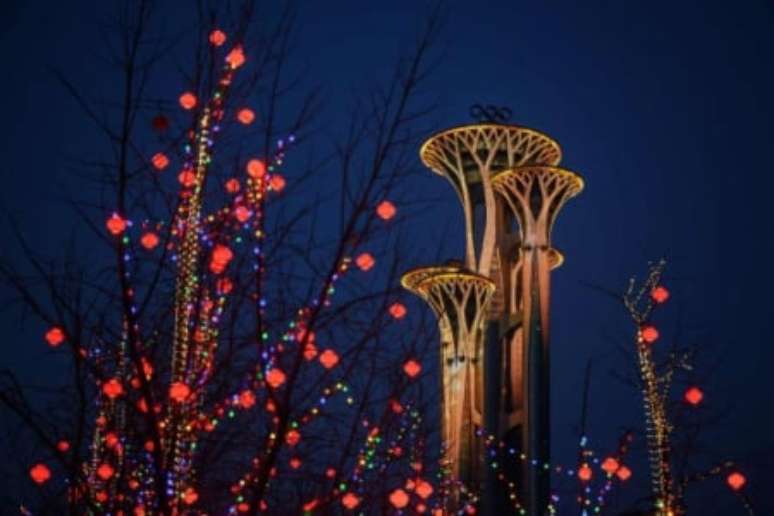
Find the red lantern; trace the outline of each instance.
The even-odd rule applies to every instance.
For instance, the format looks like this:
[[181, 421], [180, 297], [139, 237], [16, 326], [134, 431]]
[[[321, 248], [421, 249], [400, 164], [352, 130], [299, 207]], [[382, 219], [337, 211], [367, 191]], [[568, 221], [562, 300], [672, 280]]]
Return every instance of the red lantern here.
[[271, 189], [277, 192], [281, 192], [284, 188], [286, 184], [284, 177], [279, 174], [273, 174], [271, 178], [270, 183]]
[[236, 218], [240, 223], [244, 223], [251, 217], [252, 213], [247, 207], [241, 205], [236, 208], [234, 213]]
[[258, 159], [250, 159], [247, 164], [247, 172], [249, 176], [253, 178], [258, 179], [262, 178], [266, 173], [266, 165], [262, 160]]
[[159, 153], [154, 154], [151, 160], [152, 163], [155, 168], [160, 171], [166, 168], [169, 164], [169, 160], [164, 153], [159, 152]]
[[728, 475], [726, 479], [727, 483], [732, 490], [737, 491], [741, 490], [746, 483], [746, 478], [742, 473], [738, 472], [733, 472]]
[[269, 385], [273, 388], [278, 388], [285, 383], [286, 376], [282, 370], [275, 368], [268, 371], [266, 375], [266, 380]]
[[619, 467], [619, 461], [612, 457], [608, 457], [603, 461], [601, 465], [601, 469], [609, 475], [613, 475], [617, 471]]
[[412, 379], [419, 375], [422, 369], [421, 364], [414, 360], [411, 359], [404, 363], [403, 368], [404, 373]]
[[216, 282], [216, 287], [219, 293], [223, 294], [227, 294], [231, 292], [233, 288], [233, 282], [228, 278], [221, 278]]
[[304, 354], [304, 358], [309, 361], [313, 360], [317, 355], [317, 349], [316, 347], [313, 343], [309, 342], [305, 345]]
[[659, 332], [654, 326], [650, 325], [644, 325], [640, 330], [640, 334], [641, 338], [645, 343], [650, 344], [654, 343], [659, 337]]
[[396, 319], [401, 319], [406, 315], [407, 311], [404, 305], [398, 302], [391, 304], [389, 312], [392, 317]]
[[225, 187], [227, 192], [233, 194], [239, 192], [240, 188], [240, 184], [238, 180], [234, 178], [232, 178], [225, 183]]
[[235, 46], [229, 53], [226, 57], [226, 62], [234, 69], [238, 68], [244, 64], [245, 60], [245, 56], [243, 50], [241, 46]]
[[330, 369], [338, 364], [339, 360], [339, 357], [336, 352], [330, 349], [327, 349], [320, 355], [319, 360], [322, 365], [327, 369]]
[[356, 265], [363, 271], [367, 271], [371, 269], [375, 263], [375, 261], [371, 254], [367, 253], [361, 253], [356, 259]]
[[191, 169], [187, 168], [182, 170], [178, 176], [178, 180], [181, 185], [186, 188], [193, 187], [196, 183], [196, 173]]
[[182, 382], [175, 382], [171, 384], [169, 391], [169, 395], [171, 399], [179, 403], [183, 402], [190, 396], [191, 392], [190, 387], [186, 384]]
[[419, 479], [416, 484], [415, 492], [420, 498], [425, 499], [429, 498], [433, 492], [433, 488], [431, 484], [425, 480]]
[[250, 390], [245, 389], [240, 393], [239, 398], [239, 403], [242, 408], [247, 409], [251, 408], [255, 404], [256, 400], [254, 393]]
[[247, 108], [243, 108], [238, 111], [237, 116], [238, 121], [244, 125], [248, 125], [252, 123], [255, 118], [255, 114], [251, 109]]
[[102, 391], [109, 399], [114, 399], [124, 394], [124, 390], [122, 384], [115, 378], [111, 378], [102, 385]]
[[286, 443], [290, 446], [295, 446], [299, 442], [301, 437], [300, 433], [296, 430], [290, 430], [286, 435], [285, 439]]
[[669, 291], [664, 287], [659, 285], [654, 288], [651, 292], [651, 297], [654, 302], [658, 304], [662, 304], [662, 303], [666, 302], [670, 295]]
[[591, 469], [587, 464], [583, 464], [578, 471], [578, 478], [583, 482], [587, 482], [591, 480], [593, 473]]
[[179, 102], [182, 108], [186, 110], [191, 110], [196, 106], [197, 102], [197, 97], [193, 93], [189, 92], [184, 92], [179, 98]]
[[218, 29], [214, 29], [209, 36], [209, 41], [213, 46], [218, 47], [222, 46], [226, 40], [226, 34], [222, 31]]
[[97, 469], [97, 476], [104, 481], [108, 480], [113, 476], [114, 472], [114, 468], [110, 464], [106, 463], [102, 463]]
[[217, 275], [223, 272], [233, 258], [233, 252], [226, 246], [218, 244], [214, 247], [210, 263], [210, 270]]
[[342, 498], [341, 502], [344, 507], [348, 509], [353, 510], [360, 504], [360, 499], [354, 494], [348, 491]]
[[198, 494], [193, 488], [189, 487], [184, 491], [183, 496], [183, 500], [185, 504], [190, 505], [194, 504], [198, 499]]
[[290, 459], [289, 464], [292, 469], [298, 469], [302, 466], [302, 462], [298, 457], [294, 457]]
[[49, 468], [45, 464], [39, 463], [30, 468], [29, 473], [31, 478], [34, 482], [38, 484], [42, 484], [48, 481], [51, 477], [51, 473]]
[[119, 442], [118, 436], [115, 433], [111, 432], [105, 436], [105, 443], [108, 448], [114, 448]]
[[62, 453], [68, 452], [70, 448], [70, 444], [68, 441], [64, 440], [60, 440], [57, 444], [57, 450], [61, 452]]
[[626, 481], [631, 477], [632, 473], [630, 469], [626, 466], [622, 464], [616, 472], [616, 476], [622, 481]]
[[159, 241], [159, 237], [153, 232], [146, 232], [141, 238], [140, 242], [143, 247], [148, 250], [152, 250], [158, 245]]
[[704, 395], [702, 390], [695, 386], [687, 389], [684, 395], [684, 399], [691, 405], [696, 406], [700, 404], [703, 399]]
[[402, 489], [395, 489], [389, 496], [389, 500], [392, 505], [397, 509], [401, 509], [407, 506], [409, 502], [409, 497], [407, 493]]
[[109, 232], [114, 235], [117, 236], [124, 232], [127, 226], [126, 221], [120, 216], [116, 213], [113, 213], [110, 218], [106, 222], [106, 226]]
[[393, 203], [387, 200], [380, 203], [377, 207], [377, 212], [378, 216], [384, 220], [388, 220], [394, 217], [396, 213], [396, 209]]
[[60, 345], [64, 341], [65, 337], [63, 330], [59, 327], [52, 327], [46, 332], [45, 337], [48, 344], [52, 347], [56, 347]]

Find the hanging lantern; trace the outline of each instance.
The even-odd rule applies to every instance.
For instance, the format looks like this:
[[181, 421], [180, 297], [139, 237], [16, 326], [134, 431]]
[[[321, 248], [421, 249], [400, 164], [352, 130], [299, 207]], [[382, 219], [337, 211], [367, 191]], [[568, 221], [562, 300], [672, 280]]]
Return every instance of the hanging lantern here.
[[601, 465], [601, 469], [610, 476], [614, 474], [619, 468], [619, 461], [612, 457], [608, 457], [603, 461]]
[[246, 409], [250, 409], [254, 404], [255, 406], [256, 398], [254, 394], [251, 390], [245, 389], [240, 393], [239, 398], [239, 404], [242, 408]]
[[431, 496], [433, 492], [433, 488], [431, 484], [425, 480], [419, 479], [417, 481], [415, 491], [418, 496], [423, 499], [427, 499]]
[[339, 357], [336, 352], [331, 349], [327, 349], [320, 355], [319, 359], [320, 363], [327, 369], [330, 369], [337, 365], [339, 361]]
[[179, 102], [182, 108], [186, 110], [191, 110], [196, 106], [197, 102], [197, 97], [193, 93], [189, 92], [184, 92], [179, 98]]
[[182, 382], [175, 382], [171, 384], [169, 391], [169, 397], [174, 401], [181, 403], [185, 401], [189, 397], [191, 393], [190, 387], [186, 384]]
[[62, 453], [66, 453], [70, 448], [70, 443], [66, 440], [59, 440], [57, 444], [57, 450]]
[[114, 468], [110, 464], [106, 463], [102, 463], [97, 469], [97, 476], [104, 481], [108, 480], [113, 476], [114, 472]]
[[377, 207], [377, 215], [384, 220], [389, 220], [394, 217], [396, 213], [396, 209], [393, 203], [387, 200], [380, 203]]
[[631, 477], [632, 473], [630, 469], [626, 466], [625, 465], [621, 465], [616, 472], [616, 476], [622, 481], [626, 481]]
[[284, 177], [279, 174], [273, 174], [270, 180], [270, 185], [272, 190], [279, 193], [285, 188], [286, 184]]
[[659, 285], [659, 286], [654, 287], [650, 294], [652, 299], [655, 303], [660, 304], [666, 302], [670, 295], [669, 291], [664, 287]]
[[659, 337], [659, 332], [654, 326], [650, 325], [644, 325], [640, 330], [640, 336], [643, 341], [648, 344], [654, 343]]
[[227, 294], [231, 292], [233, 288], [233, 282], [228, 278], [222, 278], [217, 281], [216, 286], [218, 293], [223, 294]]
[[391, 492], [389, 496], [389, 500], [392, 505], [397, 509], [401, 509], [407, 506], [409, 502], [409, 496], [404, 490], [399, 488]]
[[392, 317], [396, 319], [401, 319], [406, 315], [407, 311], [404, 305], [398, 302], [394, 302], [389, 308], [389, 312]]
[[210, 32], [209, 37], [209, 41], [213, 46], [218, 47], [222, 46], [225, 42], [227, 38], [225, 33], [219, 29], [215, 29]]
[[233, 194], [239, 192], [241, 186], [239, 181], [237, 179], [233, 178], [232, 178], [225, 183], [225, 187], [227, 192]]
[[356, 259], [356, 265], [364, 272], [369, 270], [375, 265], [375, 261], [372, 255], [368, 253], [361, 253]]
[[114, 235], [117, 236], [124, 232], [127, 226], [127, 222], [120, 216], [116, 213], [113, 213], [110, 218], [106, 222], [106, 226], [109, 232]]
[[351, 492], [348, 492], [342, 497], [341, 502], [344, 507], [350, 510], [354, 510], [360, 503], [360, 498]]
[[411, 359], [404, 363], [403, 368], [404, 373], [410, 378], [414, 378], [420, 374], [422, 368], [420, 363], [412, 359]]
[[584, 463], [578, 470], [578, 478], [583, 482], [589, 482], [591, 479], [593, 474], [592, 469], [588, 465]]
[[301, 436], [297, 430], [294, 429], [289, 431], [286, 435], [285, 440], [289, 446], [293, 446], [297, 445], [300, 440]]
[[311, 342], [309, 342], [305, 345], [304, 352], [304, 358], [308, 361], [310, 361], [314, 359], [317, 355], [317, 349], [315, 345]]
[[155, 168], [160, 171], [166, 168], [169, 164], [169, 158], [163, 153], [159, 152], [154, 154], [151, 160], [152, 163]]
[[51, 347], [56, 347], [60, 345], [65, 339], [65, 335], [63, 331], [60, 327], [54, 327], [50, 328], [45, 335], [45, 339]]
[[245, 60], [245, 56], [243, 50], [241, 46], [237, 45], [232, 49], [226, 57], [226, 61], [232, 69], [238, 68], [244, 64]]
[[248, 161], [246, 168], [248, 175], [253, 178], [258, 179], [263, 178], [266, 174], [266, 165], [262, 160], [258, 159], [252, 159]]
[[185, 504], [190, 505], [194, 504], [198, 499], [198, 494], [193, 488], [189, 487], [183, 493], [182, 497]]
[[102, 385], [102, 391], [109, 399], [114, 399], [124, 394], [124, 390], [122, 384], [115, 378], [111, 378]]
[[51, 473], [49, 468], [45, 464], [39, 463], [31, 467], [29, 471], [29, 475], [34, 482], [38, 484], [42, 484], [48, 481], [51, 477]]
[[223, 272], [233, 258], [233, 252], [226, 246], [219, 244], [213, 249], [210, 265], [210, 270], [217, 275]]
[[286, 376], [282, 370], [277, 368], [275, 368], [268, 371], [266, 375], [266, 380], [269, 385], [273, 388], [278, 388], [285, 383]]
[[251, 217], [252, 213], [246, 206], [240, 205], [235, 209], [234, 213], [235, 217], [240, 223], [244, 223]]
[[146, 232], [141, 238], [140, 242], [143, 247], [147, 250], [152, 250], [158, 245], [159, 241], [159, 237], [153, 232]]
[[249, 125], [253, 122], [255, 118], [255, 114], [251, 109], [247, 108], [241, 108], [237, 113], [237, 118], [239, 122], [245, 125]]
[[697, 387], [694, 386], [687, 389], [684, 395], [684, 399], [690, 404], [694, 406], [699, 405], [702, 401], [704, 397], [703, 391]]
[[178, 176], [178, 180], [181, 185], [186, 188], [192, 188], [196, 183], [196, 174], [191, 168], [187, 168], [182, 170]]
[[298, 457], [294, 457], [290, 459], [289, 464], [292, 469], [298, 469], [302, 466], [302, 462]]

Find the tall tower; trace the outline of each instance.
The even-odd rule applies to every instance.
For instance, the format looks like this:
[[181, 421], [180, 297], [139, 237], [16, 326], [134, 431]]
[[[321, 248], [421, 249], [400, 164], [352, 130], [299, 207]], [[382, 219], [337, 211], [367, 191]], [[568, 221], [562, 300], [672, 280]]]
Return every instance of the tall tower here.
[[[522, 453], [531, 461], [549, 462], [549, 386], [548, 329], [550, 270], [562, 264], [563, 256], [550, 246], [550, 231], [562, 203], [583, 189], [579, 176], [557, 167], [561, 159], [561, 149], [553, 139], [533, 129], [489, 121], [456, 127], [432, 135], [420, 148], [422, 163], [451, 182], [462, 204], [465, 228], [465, 256], [464, 265], [416, 269], [404, 275], [403, 286], [427, 300], [438, 317], [441, 340], [441, 373], [443, 388], [442, 434], [446, 445], [446, 457], [454, 474], [476, 492], [484, 491], [484, 457], [473, 427], [478, 427], [501, 438], [517, 435]], [[548, 471], [526, 466], [520, 476], [520, 492], [529, 514], [541, 514], [549, 500]], [[462, 284], [481, 295], [491, 289], [488, 296], [463, 294]], [[458, 422], [472, 422], [471, 430]]]

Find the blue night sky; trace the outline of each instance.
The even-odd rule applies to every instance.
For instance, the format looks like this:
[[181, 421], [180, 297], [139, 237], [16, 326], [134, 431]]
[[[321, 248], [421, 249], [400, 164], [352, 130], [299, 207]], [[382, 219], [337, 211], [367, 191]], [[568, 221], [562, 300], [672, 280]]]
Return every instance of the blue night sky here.
[[[476, 102], [510, 106], [513, 122], [544, 131], [561, 142], [565, 166], [582, 174], [587, 188], [561, 211], [552, 241], [566, 256], [565, 265], [553, 275], [552, 336], [554, 455], [558, 462], [574, 460], [583, 372], [588, 360], [593, 362], [589, 436], [593, 447], [612, 449], [622, 427], [640, 425], [638, 393], [610, 375], [629, 366], [618, 349], [632, 336], [624, 308], [588, 285], [622, 292], [630, 275], [645, 273], [648, 259], [668, 258], [667, 284], [674, 296], [663, 317], [664, 341], [679, 337], [701, 348], [694, 379], [706, 391], [706, 410], [721, 416], [706, 428], [712, 458], [731, 457], [749, 465], [750, 492], [759, 514], [774, 514], [765, 487], [774, 485], [774, 443], [771, 426], [774, 313], [771, 299], [774, 283], [767, 262], [774, 253], [769, 208], [772, 184], [770, 158], [774, 128], [774, 4], [764, 0], [720, 1], [454, 1], [447, 2], [449, 14], [440, 46], [441, 59], [424, 92], [440, 104], [431, 121], [437, 129], [470, 122], [468, 107]], [[0, 144], [1, 204], [21, 220], [21, 229], [37, 249], [53, 254], [77, 222], [59, 197], [59, 185], [78, 188], [61, 159], [88, 150], [93, 132], [72, 100], [51, 75], [51, 67], [63, 70], [77, 83], [96, 89], [116, 87], [95, 74], [92, 48], [100, 43], [93, 30], [96, 1], [26, 3], [11, 0], [0, 7], [0, 65], [7, 75], [0, 88], [4, 127]], [[308, 70], [309, 86], [318, 85], [326, 93], [322, 127], [341, 127], [351, 94], [386, 79], [400, 50], [410, 50], [424, 9], [412, 0], [370, 2], [301, 2], [296, 60]], [[449, 257], [462, 255], [462, 215], [450, 185], [429, 173], [416, 183], [441, 199], [439, 209], [417, 214], [416, 235], [460, 223], [441, 244]], [[40, 355], [35, 325], [23, 328], [4, 314], [0, 366], [11, 366], [30, 377], [47, 373], [32, 364]], [[701, 514], [735, 515], [742, 509], [718, 480], [702, 489]], [[187, 16], [178, 5], [166, 8], [170, 30], [184, 30]], [[175, 97], [181, 84], [172, 80], [164, 88]], [[433, 237], [423, 237], [423, 245], [436, 246]]]

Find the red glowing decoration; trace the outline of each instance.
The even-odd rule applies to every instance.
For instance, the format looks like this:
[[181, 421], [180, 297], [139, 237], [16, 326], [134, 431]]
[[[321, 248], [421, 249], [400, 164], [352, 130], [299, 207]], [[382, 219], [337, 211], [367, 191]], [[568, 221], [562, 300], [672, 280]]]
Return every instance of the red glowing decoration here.
[[247, 164], [246, 169], [249, 176], [256, 179], [260, 179], [266, 175], [266, 165], [262, 160], [258, 159], [250, 159]]
[[226, 57], [226, 62], [234, 69], [238, 68], [244, 64], [245, 60], [245, 56], [243, 50], [241, 46], [235, 46], [229, 53]]
[[227, 38], [225, 33], [219, 29], [215, 29], [209, 33], [209, 41], [213, 46], [218, 47], [222, 46], [225, 42]]
[[626, 481], [631, 477], [632, 473], [630, 469], [626, 466], [622, 464], [616, 472], [616, 476], [622, 481]]
[[185, 401], [189, 397], [191, 393], [190, 387], [186, 384], [182, 382], [175, 382], [171, 384], [169, 391], [169, 397], [174, 401], [181, 403]]
[[252, 213], [247, 207], [239, 205], [235, 210], [234, 213], [236, 219], [241, 223], [247, 222], [252, 215]]
[[122, 385], [119, 380], [115, 378], [111, 378], [102, 385], [102, 391], [109, 399], [114, 399], [124, 394], [124, 390]]
[[245, 389], [241, 392], [239, 396], [239, 404], [243, 409], [248, 409], [255, 405], [256, 399], [254, 393], [250, 390]]
[[376, 211], [378, 216], [384, 220], [389, 220], [395, 216], [397, 210], [392, 202], [385, 200], [380, 203], [377, 207]]
[[642, 339], [645, 343], [650, 344], [654, 343], [659, 337], [659, 332], [654, 326], [650, 325], [644, 325], [640, 330], [640, 335]]
[[609, 475], [613, 475], [619, 468], [620, 464], [616, 459], [612, 457], [608, 457], [603, 461], [601, 465], [601, 469]]
[[57, 444], [57, 450], [61, 452], [62, 453], [68, 452], [70, 448], [70, 444], [68, 441], [64, 440], [60, 440]]
[[212, 272], [216, 274], [219, 274], [223, 272], [233, 258], [233, 252], [226, 246], [219, 244], [214, 247], [209, 267]]
[[367, 271], [371, 269], [374, 265], [375, 261], [372, 255], [368, 253], [362, 253], [357, 257], [355, 262], [358, 267], [363, 271]]
[[106, 226], [109, 232], [114, 235], [117, 236], [124, 232], [127, 226], [127, 222], [120, 216], [116, 213], [113, 213], [110, 218], [106, 222]]
[[252, 123], [255, 118], [255, 114], [251, 109], [247, 108], [243, 108], [238, 111], [237, 116], [238, 121], [244, 125], [248, 125]]
[[314, 359], [317, 355], [317, 349], [315, 345], [310, 342], [305, 345], [304, 354], [304, 358], [308, 361], [310, 361]]
[[230, 293], [233, 289], [233, 282], [228, 278], [222, 278], [217, 281], [216, 286], [218, 292], [222, 294], [226, 294]]
[[181, 185], [187, 188], [193, 187], [196, 183], [196, 173], [191, 169], [187, 168], [182, 170], [178, 176], [178, 180]]
[[392, 505], [397, 509], [401, 509], [407, 506], [409, 502], [409, 496], [404, 490], [399, 488], [391, 492], [389, 496], [389, 500]]
[[298, 457], [294, 457], [290, 459], [289, 464], [292, 469], [298, 469], [302, 466], [302, 462]]
[[268, 371], [266, 375], [266, 382], [273, 388], [278, 388], [285, 383], [286, 379], [285, 373], [281, 369], [275, 368]]
[[578, 478], [583, 482], [587, 482], [591, 480], [593, 473], [591, 468], [587, 464], [583, 464], [578, 471]]
[[687, 389], [684, 395], [684, 399], [690, 404], [694, 406], [699, 405], [702, 401], [704, 397], [704, 392], [699, 388], [694, 386]]
[[239, 191], [241, 187], [240, 183], [237, 179], [233, 178], [232, 178], [225, 183], [225, 187], [227, 192], [233, 194], [239, 192]]
[[63, 330], [59, 327], [54, 326], [47, 331], [45, 335], [45, 339], [51, 347], [56, 347], [60, 345], [64, 341], [65, 337]]
[[348, 509], [353, 510], [360, 504], [360, 498], [354, 494], [349, 492], [342, 497], [341, 502], [344, 507]]
[[147, 232], [142, 235], [140, 242], [143, 247], [147, 250], [152, 250], [158, 245], [159, 241], [159, 237], [153, 232]]
[[33, 481], [38, 484], [42, 484], [48, 481], [51, 477], [51, 473], [49, 468], [45, 464], [39, 463], [31, 467], [29, 471], [30, 476]]
[[289, 431], [286, 435], [285, 439], [286, 443], [290, 446], [295, 446], [301, 440], [301, 435], [298, 431], [293, 429]]
[[271, 189], [277, 192], [281, 192], [285, 188], [286, 184], [284, 177], [279, 174], [273, 174], [270, 180]]
[[189, 92], [184, 92], [179, 98], [179, 102], [182, 108], [186, 110], [191, 110], [196, 106], [197, 102], [197, 97], [193, 93]]
[[334, 478], [336, 474], [336, 470], [333, 468], [327, 468], [325, 474], [327, 478]]
[[110, 464], [106, 463], [102, 463], [97, 469], [97, 476], [104, 481], [108, 480], [112, 477], [114, 473], [114, 468]]
[[422, 368], [420, 363], [412, 359], [411, 359], [404, 363], [403, 368], [404, 373], [410, 378], [414, 378], [420, 374]]
[[732, 490], [737, 491], [741, 490], [746, 483], [746, 477], [741, 473], [736, 471], [731, 473], [727, 476], [726, 481], [729, 486]]
[[159, 153], [154, 154], [151, 160], [152, 163], [155, 168], [160, 171], [166, 168], [169, 164], [169, 160], [167, 156], [163, 153], [159, 152]]
[[404, 305], [398, 302], [394, 302], [389, 308], [389, 312], [392, 317], [396, 319], [401, 319], [406, 315], [407, 311]]
[[189, 487], [184, 491], [182, 499], [185, 504], [190, 505], [194, 504], [198, 499], [198, 494], [193, 488]]
[[320, 363], [327, 369], [330, 369], [337, 365], [339, 361], [339, 357], [337, 353], [331, 349], [327, 349], [320, 355], [319, 359]]
[[111, 432], [105, 436], [105, 443], [108, 448], [114, 448], [119, 442], [118, 436], [115, 433]]
[[669, 292], [664, 286], [659, 285], [654, 288], [653, 289], [650, 294], [653, 301], [658, 304], [661, 304], [667, 301], [670, 296]]
[[431, 484], [425, 480], [419, 479], [416, 484], [415, 492], [419, 497], [423, 499], [427, 499], [431, 496], [433, 492], [433, 488]]

